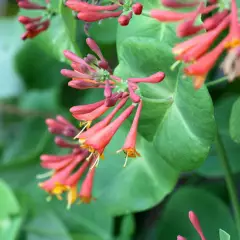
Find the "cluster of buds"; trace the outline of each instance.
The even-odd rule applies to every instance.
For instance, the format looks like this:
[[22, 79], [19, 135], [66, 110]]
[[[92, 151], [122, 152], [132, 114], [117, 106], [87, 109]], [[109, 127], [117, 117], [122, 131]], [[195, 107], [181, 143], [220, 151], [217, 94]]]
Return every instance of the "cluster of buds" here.
[[54, 16], [54, 14], [50, 9], [50, 0], [46, 0], [46, 6], [43, 6], [39, 4], [31, 2], [30, 0], [17, 0], [18, 6], [23, 9], [34, 10], [42, 10], [44, 15], [36, 17], [33, 18], [25, 16], [19, 16], [18, 21], [23, 24], [25, 28], [25, 33], [21, 36], [22, 40], [26, 40], [28, 38], [33, 38], [40, 34], [42, 32], [48, 29], [48, 28], [50, 24], [50, 19], [53, 14]]
[[118, 18], [118, 23], [119, 21], [120, 25], [124, 26], [128, 25], [132, 17], [133, 13], [137, 15], [141, 15], [143, 7], [142, 4], [138, 3], [133, 3], [133, 0], [119, 0], [111, 1], [109, 2], [114, 4], [106, 5], [96, 5], [88, 3], [83, 1], [73, 0], [67, 0], [65, 4], [68, 7], [74, 11], [78, 12], [77, 16], [79, 19], [89, 23], [99, 21], [108, 18]]
[[[71, 63], [72, 70], [62, 69], [61, 73], [65, 76], [71, 79], [68, 86], [78, 89], [99, 88], [103, 89], [104, 95], [104, 99], [97, 102], [85, 105], [74, 106], [70, 110], [74, 118], [80, 121], [80, 130], [76, 128], [63, 118], [58, 116], [56, 120], [51, 119], [47, 119], [47, 124], [51, 133], [62, 135], [66, 137], [72, 137], [70, 142], [61, 137], [55, 137], [55, 143], [63, 148], [70, 148], [72, 153], [62, 156], [43, 155], [41, 158], [43, 167], [52, 169], [53, 174], [50, 179], [40, 184], [41, 187], [49, 193], [60, 198], [63, 192], [68, 191], [68, 204], [70, 205], [76, 200], [78, 195], [83, 202], [88, 203], [92, 198], [92, 186], [94, 173], [94, 169], [98, 166], [101, 158], [104, 158], [104, 150], [110, 142], [115, 134], [127, 118], [135, 112], [129, 132], [121, 148], [116, 152], [124, 152], [125, 156], [124, 168], [126, 166], [128, 158], [135, 158], [141, 155], [136, 149], [137, 132], [138, 124], [143, 104], [139, 90], [138, 83], [159, 83], [164, 79], [165, 75], [162, 71], [145, 78], [129, 78], [125, 80], [113, 75], [110, 66], [102, 54], [100, 49], [94, 40], [87, 38], [86, 42], [90, 48], [96, 55], [88, 54], [85, 58], [81, 58], [69, 51], [64, 51], [65, 56]], [[77, 195], [77, 185], [82, 175], [88, 169], [90, 169], [82, 185], [80, 193]], [[108, 115], [103, 116], [108, 110], [111, 111]], [[91, 122], [98, 120], [93, 126]]]
[[[184, 69], [185, 74], [194, 78], [194, 85], [196, 89], [200, 88], [204, 82], [209, 72], [213, 67], [221, 54], [228, 49], [230, 56], [226, 58], [222, 65], [224, 72], [232, 79], [239, 75], [239, 71], [234, 67], [234, 75], [229, 68], [230, 63], [228, 59], [230, 59], [232, 64], [234, 60], [238, 61], [238, 56], [240, 41], [240, 29], [238, 19], [238, 12], [236, 4], [236, 0], [231, 0], [231, 9], [224, 8], [215, 2], [218, 1], [208, 1], [209, 5], [205, 6], [203, 1], [197, 1], [185, 3], [180, 3], [179, 1], [171, 0], [162, 0], [162, 4], [167, 7], [175, 8], [190, 7], [196, 7], [190, 12], [182, 12], [153, 9], [147, 15], [161, 22], [179, 22], [176, 33], [178, 37], [183, 37], [195, 35], [189, 39], [183, 42], [178, 44], [173, 48], [173, 52], [178, 62], [183, 62], [187, 65]], [[225, 29], [229, 28], [229, 33], [215, 48], [211, 49], [214, 42]], [[206, 17], [202, 24], [195, 26], [195, 21], [198, 16], [212, 12], [214, 10], [215, 10], [212, 16]], [[239, 65], [236, 61], [233, 66]], [[204, 33], [200, 31], [204, 29]]]
[[[189, 211], [189, 219], [193, 227], [194, 227], [198, 234], [201, 239], [202, 240], [206, 240], [206, 239], [201, 228], [200, 223], [197, 216], [196, 215], [193, 211]], [[178, 237], [177, 235], [177, 240], [187, 240], [186, 238], [179, 235]]]

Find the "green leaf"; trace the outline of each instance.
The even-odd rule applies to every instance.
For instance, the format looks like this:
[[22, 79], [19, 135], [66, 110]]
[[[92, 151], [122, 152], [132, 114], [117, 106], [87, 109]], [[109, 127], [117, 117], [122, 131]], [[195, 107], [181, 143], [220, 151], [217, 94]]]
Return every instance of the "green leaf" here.
[[[229, 121], [232, 107], [238, 96], [239, 95], [231, 95], [227, 94], [222, 96], [219, 100], [215, 102], [215, 116], [216, 122], [218, 126], [221, 139], [223, 143], [231, 168], [234, 173], [238, 173], [240, 171], [240, 167], [238, 157], [240, 153], [240, 145], [234, 142], [230, 136], [229, 129]], [[224, 176], [224, 172], [221, 165], [215, 148], [215, 144], [214, 144], [207, 159], [203, 165], [197, 170], [197, 174], [198, 173], [204, 176], [211, 177], [220, 177]]]
[[25, 228], [25, 229], [27, 233], [27, 239], [30, 240], [39, 240], [43, 239], [52, 240], [71, 240], [71, 238], [67, 231], [67, 229], [61, 221], [57, 215], [50, 211], [41, 211], [35, 216], [29, 222]]
[[175, 192], [167, 203], [164, 211], [159, 221], [157, 226], [158, 232], [158, 239], [176, 239], [177, 235], [180, 235], [192, 240], [198, 240], [199, 238], [198, 234], [191, 224], [188, 218], [188, 212], [193, 211], [198, 217], [204, 234], [207, 239], [215, 240], [219, 239], [218, 232], [218, 228], [223, 228], [230, 233], [233, 239], [237, 239], [237, 234], [235, 224], [233, 220], [230, 212], [227, 206], [220, 199], [208, 192], [202, 189], [198, 189], [189, 187], [184, 187]]
[[9, 240], [15, 240], [18, 233], [19, 232], [22, 221], [23, 220], [21, 215], [20, 214], [20, 207], [13, 193], [10, 188], [6, 183], [1, 180], [0, 181], [0, 197], [1, 195], [0, 202], [0, 207], [1, 205], [0, 212], [0, 239]]
[[[209, 152], [210, 148], [215, 136], [215, 124], [213, 114], [213, 108], [211, 99], [207, 90], [204, 86], [196, 92], [193, 87], [192, 83], [190, 79], [183, 79], [182, 69], [173, 71], [170, 70], [170, 66], [174, 63], [173, 55], [171, 50], [173, 45], [179, 41], [175, 35], [175, 30], [173, 26], [162, 24], [155, 20], [142, 16], [135, 16], [128, 27], [124, 28], [119, 28], [118, 37], [118, 48], [119, 64], [115, 72], [116, 75], [123, 78], [134, 77], [143, 77], [148, 76], [159, 71], [165, 71], [166, 77], [163, 82], [158, 84], [141, 84], [140, 89], [143, 101], [143, 109], [139, 125], [139, 133], [149, 141], [152, 141], [161, 158], [168, 162], [175, 168], [181, 171], [191, 170], [200, 166], [206, 158]], [[156, 7], [160, 6], [156, 0], [150, 3]]]
[[100, 201], [104, 203], [109, 211], [113, 215], [120, 215], [132, 212], [145, 210], [152, 207], [165, 198], [173, 189], [178, 178], [178, 172], [162, 159], [158, 155], [152, 144], [148, 142], [140, 136], [138, 138], [138, 143], [137, 148], [141, 155], [141, 158], [129, 159], [127, 167], [123, 169], [124, 159], [125, 157], [123, 153], [116, 156], [116, 151], [122, 147], [127, 133], [125, 129], [120, 129], [114, 137], [105, 152], [105, 160], [99, 164], [96, 173], [96, 180], [94, 184], [94, 196]]
[[63, 51], [67, 49], [79, 55], [81, 54], [80, 51], [79, 47], [76, 42], [76, 33], [77, 21], [75, 17], [73, 15], [71, 10], [64, 5], [64, 0], [60, 0], [59, 3], [59, 10], [60, 8], [59, 14], [51, 19], [51, 25], [49, 29], [46, 33], [42, 35], [41, 40], [43, 36], [44, 37], [46, 38], [44, 40], [43, 38], [44, 44], [49, 43], [49, 47], [48, 51], [49, 51], [54, 54], [55, 57], [59, 60], [63, 62], [67, 61], [63, 54]]
[[118, 22], [116, 18], [112, 18], [114, 19], [106, 19], [103, 21], [99, 23], [93, 23], [90, 28], [89, 31], [91, 38], [92, 38], [98, 43], [111, 44], [116, 42], [116, 37]]
[[240, 98], [238, 98], [233, 105], [230, 118], [230, 134], [232, 138], [236, 143], [240, 143], [240, 130], [238, 122], [239, 122], [240, 112]]
[[[101, 198], [88, 205], [82, 204], [80, 205], [76, 204], [72, 206], [70, 210], [65, 209], [67, 205], [64, 197], [64, 201], [60, 201], [54, 198], [49, 202], [45, 201], [48, 194], [41, 189], [36, 185], [41, 181], [36, 179], [36, 175], [39, 174], [44, 173], [45, 170], [41, 168], [39, 163], [17, 167], [13, 167], [0, 172], [0, 175], [14, 187], [18, 192], [22, 199], [21, 203], [28, 209], [36, 213], [49, 211], [51, 209], [54, 213], [66, 227], [70, 231], [76, 234], [85, 234], [94, 236], [96, 240], [112, 240], [111, 236], [112, 226], [112, 218], [107, 209], [101, 201]], [[41, 215], [40, 219], [43, 221], [45, 217]], [[33, 234], [37, 234], [37, 230], [33, 230]], [[40, 231], [44, 230], [44, 228], [38, 228]], [[35, 218], [39, 218], [37, 214]], [[39, 159], [35, 159], [34, 162]]]
[[22, 83], [21, 78], [15, 70], [14, 61], [14, 57], [16, 53], [21, 47], [22, 43], [20, 39], [20, 35], [21, 31], [20, 24], [18, 23], [16, 18], [4, 18], [0, 17], [0, 37], [1, 35], [0, 42], [0, 67], [1, 65], [0, 72], [1, 77], [0, 86], [0, 98], [6, 98], [13, 97], [17, 96], [23, 91], [24, 87]]
[[219, 229], [219, 234], [220, 240], [230, 240], [230, 235], [228, 233], [221, 229]]
[[9, 144], [5, 147], [1, 161], [1, 167], [13, 165], [31, 161], [33, 159], [41, 153], [49, 140], [50, 136], [48, 132], [43, 118], [36, 117], [32, 118], [32, 117], [23, 121], [15, 128], [18, 129], [11, 137]]
[[134, 216], [129, 214], [130, 215], [125, 215], [122, 220], [120, 234], [117, 238], [117, 240], [128, 240], [132, 239], [135, 229], [135, 227]]
[[27, 41], [22, 49], [16, 54], [15, 61], [16, 69], [23, 79], [27, 89], [44, 89], [52, 87], [57, 87], [61, 86], [66, 78], [61, 75], [60, 72], [61, 69], [66, 67], [66, 65], [57, 61], [52, 56], [47, 54], [39, 46], [39, 42], [41, 41], [38, 36], [36, 39]]
[[[31, 112], [30, 110], [32, 110], [33, 115], [35, 111], [37, 115], [37, 113], [40, 115], [47, 117], [47, 115], [51, 115], [53, 111], [54, 112], [57, 112], [58, 104], [58, 93], [56, 88], [51, 88], [53, 89], [41, 90], [31, 90], [27, 92], [22, 96], [21, 97], [19, 101], [19, 108], [26, 111], [27, 110]], [[49, 112], [52, 111], [51, 113]]]
[[98, 237], [90, 234], [73, 234], [71, 235], [72, 239], [73, 240], [100, 240], [102, 239]]

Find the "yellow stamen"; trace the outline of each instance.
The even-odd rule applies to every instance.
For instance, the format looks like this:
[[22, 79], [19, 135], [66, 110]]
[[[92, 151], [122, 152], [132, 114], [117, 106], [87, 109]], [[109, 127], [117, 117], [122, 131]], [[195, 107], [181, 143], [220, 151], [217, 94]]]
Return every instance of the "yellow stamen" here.
[[240, 45], [240, 39], [236, 38], [232, 39], [231, 41], [227, 41], [224, 45], [225, 48], [229, 49], [234, 48]]
[[77, 187], [76, 185], [72, 187], [71, 186], [68, 192], [67, 198], [68, 206], [67, 204], [67, 209], [70, 209], [71, 205], [77, 200]]

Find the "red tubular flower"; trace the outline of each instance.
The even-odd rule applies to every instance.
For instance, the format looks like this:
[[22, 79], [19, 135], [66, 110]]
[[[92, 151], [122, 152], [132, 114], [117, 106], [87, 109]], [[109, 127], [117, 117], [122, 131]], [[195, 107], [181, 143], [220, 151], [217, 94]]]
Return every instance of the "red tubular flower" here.
[[201, 41], [196, 42], [196, 44], [179, 56], [177, 58], [178, 60], [182, 60], [185, 62], [191, 62], [196, 60], [204, 54], [205, 54], [210, 47], [211, 45], [225, 28], [229, 25], [229, 18], [225, 18], [217, 28], [213, 30], [208, 32], [206, 35], [204, 33], [204, 39], [200, 39]]
[[176, 0], [161, 0], [161, 1], [163, 5], [163, 6], [171, 8], [180, 8], [193, 7], [199, 4], [201, 2], [197, 1], [196, 1], [185, 3], [182, 2], [182, 3]]
[[240, 30], [238, 20], [238, 10], [236, 2], [236, 0], [232, 0], [231, 3], [231, 18], [230, 27], [230, 31], [228, 35], [229, 36], [229, 40], [226, 42], [225, 47], [228, 48], [234, 48], [240, 45]]
[[90, 112], [82, 114], [78, 113], [77, 113], [71, 109], [70, 110], [72, 113], [73, 117], [77, 119], [78, 120], [89, 122], [91, 122], [99, 117], [105, 113], [105, 112], [110, 108], [104, 105], [106, 104], [104, 104], [94, 110]]
[[84, 105], [75, 106], [71, 108], [70, 107], [70, 112], [72, 113], [79, 114], [83, 114], [88, 113], [95, 110], [96, 109], [104, 104], [104, 100], [103, 100], [96, 102], [96, 103]]
[[[33, 38], [40, 34], [42, 32], [48, 29], [48, 28], [50, 24], [50, 16], [48, 16], [44, 18], [42, 16], [34, 18], [32, 18], [24, 16], [20, 16], [18, 19], [20, 23], [21, 23], [24, 25], [26, 32], [21, 36], [22, 40], [26, 40], [28, 38]], [[33, 3], [29, 1], [17, 1], [19, 7], [24, 9], [33, 10], [40, 10], [47, 11], [47, 7], [45, 6], [40, 5], [36, 3]]]
[[[91, 171], [95, 171], [91, 165], [95, 159], [88, 150], [80, 147], [76, 140], [76, 144], [72, 143], [68, 144], [66, 140], [60, 137], [56, 137], [57, 143], [60, 147], [66, 147], [70, 148], [71, 152], [69, 154], [60, 156], [56, 155], [41, 155], [41, 164], [44, 168], [53, 170], [50, 173], [50, 178], [47, 180], [40, 183], [39, 182], [39, 186], [51, 195], [55, 195], [58, 199], [62, 200], [62, 194], [66, 192], [67, 194], [68, 208], [76, 201], [78, 197], [82, 200], [81, 194], [82, 190], [78, 194], [78, 185], [80, 180], [89, 167]], [[70, 136], [72, 142], [72, 137], [80, 130], [77, 129], [63, 117], [57, 115], [57, 119], [47, 119], [46, 122], [51, 132], [62, 135], [66, 137]], [[90, 182], [89, 178], [87, 173], [86, 181], [84, 181], [82, 189], [87, 189], [86, 188], [86, 182]], [[82, 201], [85, 202], [90, 202], [88, 201]], [[60, 140], [60, 144], [58, 143]], [[92, 191], [92, 184], [91, 189]]]
[[92, 191], [93, 183], [95, 172], [95, 167], [91, 168], [93, 169], [90, 169], [82, 185], [81, 190], [79, 195], [82, 202], [85, 203], [90, 203], [93, 198], [92, 195]]
[[68, 81], [68, 86], [69, 86], [73, 88], [81, 90], [85, 89], [94, 88], [104, 88], [104, 85], [98, 84], [100, 83], [85, 81], [87, 80], [73, 80], [69, 82]]
[[177, 30], [176, 32], [178, 37], [184, 37], [192, 35], [198, 32], [203, 29], [203, 25], [195, 26], [194, 24], [196, 20], [196, 19], [201, 12], [204, 6], [201, 2], [198, 8], [195, 13], [195, 15], [191, 17], [192, 18], [186, 20], [182, 23], [178, 25]]
[[107, 126], [91, 136], [88, 137], [85, 141], [83, 147], [88, 149], [90, 152], [94, 152], [95, 153], [99, 156], [102, 155], [103, 152], [105, 148], [109, 143], [116, 132], [123, 123], [129, 116], [132, 112], [135, 106], [131, 105], [125, 111], [121, 113], [121, 115], [108, 125]]
[[129, 78], [128, 80], [134, 83], [158, 83], [162, 81], [163, 81], [163, 80], [165, 77], [165, 73], [163, 72], [158, 72], [148, 77], [144, 78]]
[[21, 8], [25, 9], [38, 10], [44, 10], [47, 8], [44, 6], [42, 6], [36, 3], [34, 3], [27, 1], [20, 1], [19, 3], [18, 1], [18, 6]]
[[179, 235], [177, 236], [177, 240], [187, 240], [187, 239]]
[[82, 143], [89, 137], [100, 130], [107, 126], [112, 120], [118, 111], [124, 106], [128, 99], [128, 97], [124, 97], [126, 98], [123, 98], [109, 115], [101, 121], [97, 123], [86, 131], [78, 135], [77, 138], [79, 138], [81, 143]]
[[97, 12], [79, 12], [77, 15], [77, 17], [81, 20], [88, 22], [94, 22], [108, 18], [110, 18], [119, 17], [122, 13], [122, 11], [117, 11], [119, 12], [105, 12], [101, 13]]
[[124, 166], [124, 167], [126, 166], [128, 157], [135, 158], [140, 156], [136, 149], [136, 145], [137, 129], [140, 116], [142, 108], [142, 101], [140, 101], [140, 102], [137, 109], [132, 125], [129, 132], [127, 136], [124, 144], [120, 151], [123, 151], [126, 155], [126, 160]]
[[[132, 11], [137, 15], [141, 15], [143, 7], [142, 4], [138, 3], [133, 4], [128, 1], [122, 0], [117, 1], [117, 3], [111, 5], [101, 6], [75, 0], [67, 0], [66, 5], [67, 6], [73, 10], [77, 12], [78, 12], [77, 17], [82, 20], [89, 23], [101, 20], [108, 18], [115, 18], [119, 17], [118, 22], [123, 26], [124, 26], [128, 25], [130, 18], [131, 20]], [[119, 8], [123, 8], [125, 12], [129, 12], [128, 15], [120, 16], [123, 12], [123, 10], [119, 10]], [[87, 29], [86, 32], [88, 32]], [[119, 11], [114, 11], [117, 10]]]
[[215, 13], [212, 17], [208, 17], [206, 20], [205, 19], [203, 23], [204, 29], [206, 29], [208, 31], [213, 29], [217, 27], [222, 20], [223, 22], [223, 20], [228, 14], [228, 10], [224, 10], [221, 12]]
[[[161, 22], [175, 22], [180, 21], [194, 17], [196, 13], [195, 11], [191, 12], [184, 12], [186, 13], [180, 12], [167, 11], [165, 10], [154, 9], [149, 12], [149, 16]], [[204, 7], [199, 14], [206, 14], [210, 12], [218, 7], [218, 5], [209, 5], [211, 6]]]
[[204, 82], [207, 75], [210, 70], [214, 65], [216, 61], [223, 51], [224, 49], [224, 44], [226, 43], [227, 39], [226, 37], [220, 44], [211, 51], [206, 54], [200, 58], [194, 63], [188, 66], [184, 69], [185, 74], [190, 76], [194, 76], [194, 85], [196, 89], [200, 88]]
[[199, 222], [199, 221], [197, 217], [193, 211], [190, 211], [189, 213], [189, 217], [190, 221], [192, 224], [194, 228], [195, 228], [199, 235], [201, 239], [202, 240], [206, 240], [206, 238], [205, 238]]
[[[199, 236], [201, 239], [202, 240], [206, 240], [206, 239], [201, 228], [199, 221], [196, 215], [193, 211], [189, 211], [189, 219], [191, 223], [199, 235]], [[178, 237], [177, 235], [177, 240], [187, 240], [187, 239], [179, 235]]]
[[83, 11], [90, 12], [107, 11], [112, 11], [117, 9], [121, 6], [117, 4], [116, 4], [104, 6], [93, 5], [86, 2], [82, 2], [74, 0], [70, 0], [66, 1], [65, 5], [70, 8], [74, 11], [79, 12], [85, 12]]
[[174, 22], [184, 20], [184, 19], [192, 17], [195, 14], [193, 13], [186, 13], [176, 12], [164, 10], [162, 10], [154, 9], [150, 11], [150, 17], [151, 17], [161, 22]]

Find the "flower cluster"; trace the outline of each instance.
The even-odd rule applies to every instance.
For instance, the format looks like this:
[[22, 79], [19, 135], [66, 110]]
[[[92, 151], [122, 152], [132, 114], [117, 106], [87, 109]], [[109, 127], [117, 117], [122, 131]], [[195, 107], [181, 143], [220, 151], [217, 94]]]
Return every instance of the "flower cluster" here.
[[[231, 0], [231, 9], [224, 8], [215, 2], [218, 1], [208, 1], [209, 5], [205, 6], [203, 1], [195, 1], [191, 3], [179, 3], [179, 1], [162, 0], [162, 4], [167, 7], [175, 8], [190, 7], [197, 6], [191, 12], [183, 12], [153, 9], [147, 15], [161, 22], [180, 22], [177, 28], [176, 33], [178, 37], [195, 36], [183, 42], [178, 44], [173, 48], [173, 52], [177, 60], [183, 62], [187, 65], [184, 69], [185, 74], [194, 78], [194, 84], [197, 89], [201, 87], [205, 80], [208, 73], [213, 67], [221, 54], [226, 50], [227, 50], [230, 55], [222, 65], [225, 73], [229, 75], [232, 80], [240, 72], [234, 67], [234, 73], [230, 73], [232, 69], [229, 69], [229, 64], [234, 63], [238, 60], [239, 47], [240, 43], [240, 29], [238, 19], [238, 12], [236, 4], [236, 0]], [[212, 48], [213, 44], [222, 32], [229, 27], [229, 34], [214, 48]], [[206, 17], [202, 24], [198, 25], [195, 25], [196, 19], [201, 15], [207, 14], [214, 11], [211, 16]]]
[[132, 17], [133, 13], [139, 16], [142, 12], [143, 7], [142, 4], [138, 3], [133, 3], [133, 0], [121, 0], [109, 1], [109, 3], [113, 3], [114, 4], [106, 5], [96, 5], [88, 3], [83, 1], [73, 0], [67, 0], [65, 4], [66, 4], [66, 6], [77, 12], [78, 12], [77, 17], [81, 20], [85, 21], [86, 22], [94, 22], [102, 20], [108, 18], [118, 18], [118, 23], [119, 21], [120, 25], [124, 26], [128, 25]]
[[[191, 223], [197, 232], [199, 236], [201, 239], [202, 240], [206, 240], [206, 239], [201, 228], [199, 221], [196, 215], [193, 211], [189, 211], [189, 219]], [[187, 240], [186, 238], [179, 235], [178, 237], [177, 235], [177, 240]]]
[[[137, 128], [143, 104], [141, 98], [138, 85], [140, 83], [159, 83], [164, 79], [165, 75], [162, 71], [145, 78], [134, 78], [122, 79], [112, 74], [111, 68], [102, 53], [96, 42], [88, 37], [86, 41], [90, 49], [97, 55], [89, 54], [84, 58], [80, 58], [72, 52], [65, 50], [64, 54], [67, 59], [71, 61], [71, 66], [73, 70], [64, 69], [60, 70], [63, 75], [71, 79], [68, 85], [76, 89], [84, 89], [99, 88], [103, 90], [104, 94], [104, 99], [94, 103], [72, 107], [70, 111], [75, 119], [79, 120], [81, 129], [77, 129], [62, 117], [57, 117], [57, 120], [49, 119], [46, 120], [50, 132], [64, 136], [65, 138], [60, 137], [56, 137], [55, 141], [58, 146], [71, 149], [71, 153], [63, 156], [42, 155], [41, 158], [43, 167], [52, 169], [52, 175], [50, 179], [39, 185], [50, 194], [61, 198], [61, 194], [66, 191], [68, 192], [68, 204], [70, 205], [76, 200], [78, 195], [83, 202], [88, 203], [92, 198], [92, 186], [95, 168], [98, 166], [100, 159], [104, 157], [104, 151], [117, 131], [128, 117], [135, 112], [131, 127], [123, 145], [117, 152], [125, 152], [125, 160], [124, 167], [126, 166], [128, 158], [135, 158], [141, 155], [136, 149]], [[89, 170], [83, 183], [79, 195], [77, 192], [77, 185], [83, 174], [88, 168]], [[72, 137], [70, 141], [66, 141], [66, 137]], [[104, 117], [102, 116], [109, 111], [111, 112]], [[96, 119], [98, 123], [92, 124]]]
[[46, 0], [46, 6], [43, 6], [39, 4], [31, 2], [30, 0], [17, 0], [18, 6], [23, 9], [34, 10], [41, 10], [43, 11], [43, 15], [38, 17], [30, 18], [32, 17], [23, 16], [19, 16], [18, 21], [23, 24], [25, 28], [25, 33], [21, 36], [22, 40], [26, 40], [28, 38], [33, 38], [40, 34], [42, 32], [48, 29], [48, 28], [50, 24], [50, 19], [53, 14], [54, 16], [54, 13], [49, 9], [50, 0]]

